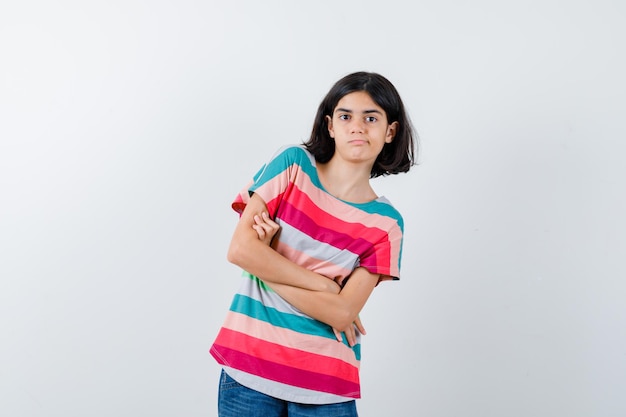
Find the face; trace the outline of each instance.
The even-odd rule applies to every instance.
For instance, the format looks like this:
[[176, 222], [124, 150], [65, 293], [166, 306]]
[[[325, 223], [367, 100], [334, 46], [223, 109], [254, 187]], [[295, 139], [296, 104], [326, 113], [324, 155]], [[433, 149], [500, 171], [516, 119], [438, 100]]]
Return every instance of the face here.
[[340, 99], [331, 117], [326, 115], [329, 133], [335, 142], [335, 153], [332, 158], [341, 158], [351, 162], [361, 162], [373, 165], [377, 157], [386, 143], [391, 143], [397, 130], [398, 122], [388, 123], [385, 111], [373, 101], [369, 94], [363, 91], [358, 91], [346, 95]]

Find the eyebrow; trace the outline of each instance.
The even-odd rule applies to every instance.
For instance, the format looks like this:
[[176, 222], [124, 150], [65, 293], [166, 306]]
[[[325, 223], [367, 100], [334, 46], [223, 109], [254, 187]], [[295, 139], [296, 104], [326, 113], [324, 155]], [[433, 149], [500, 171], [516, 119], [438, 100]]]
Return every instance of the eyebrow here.
[[[375, 109], [370, 109], [372, 110], [365, 110], [361, 113], [366, 114], [376, 113], [382, 115], [382, 111], [381, 113], [380, 111]], [[343, 108], [337, 108], [336, 107], [335, 112], [340, 112], [353, 113], [353, 111], [349, 109]]]

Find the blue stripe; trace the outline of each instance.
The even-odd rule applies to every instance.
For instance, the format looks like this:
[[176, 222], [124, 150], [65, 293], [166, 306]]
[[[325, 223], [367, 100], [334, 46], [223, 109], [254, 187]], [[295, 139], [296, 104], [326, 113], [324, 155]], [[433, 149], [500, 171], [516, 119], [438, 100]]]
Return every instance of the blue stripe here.
[[[249, 317], [269, 323], [275, 326], [284, 328], [304, 334], [323, 337], [330, 339], [336, 340], [334, 333], [329, 325], [313, 319], [304, 317], [300, 317], [285, 313], [280, 312], [273, 308], [267, 307], [258, 301], [246, 296], [240, 294], [236, 294], [231, 305], [230, 310], [237, 313], [243, 314]], [[354, 351], [356, 359], [361, 360], [360, 343], [351, 348]], [[343, 344], [349, 346], [344, 334], [343, 336]]]

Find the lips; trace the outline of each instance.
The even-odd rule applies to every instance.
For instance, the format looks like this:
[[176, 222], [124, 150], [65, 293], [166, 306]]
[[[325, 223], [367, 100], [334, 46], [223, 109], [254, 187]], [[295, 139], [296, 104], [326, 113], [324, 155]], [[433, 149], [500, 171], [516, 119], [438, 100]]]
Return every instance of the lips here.
[[363, 139], [354, 139], [349, 141], [350, 144], [358, 145], [362, 145], [367, 143], [367, 141]]

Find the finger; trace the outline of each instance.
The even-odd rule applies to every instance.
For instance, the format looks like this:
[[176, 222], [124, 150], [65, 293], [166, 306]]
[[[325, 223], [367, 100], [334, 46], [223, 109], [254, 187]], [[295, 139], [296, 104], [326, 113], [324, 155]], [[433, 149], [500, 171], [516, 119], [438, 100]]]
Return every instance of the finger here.
[[267, 212], [262, 212], [261, 215], [262, 216], [264, 221], [271, 224], [275, 224], [275, 223], [271, 218]]
[[335, 335], [336, 339], [340, 342], [344, 341], [343, 340], [342, 336], [340, 331], [339, 331], [334, 328], [332, 329]]
[[365, 335], [366, 333], [366, 331], [361, 321], [360, 316], [357, 316], [354, 322], [355, 325], [357, 329], [361, 334]]
[[257, 225], [253, 225], [252, 228], [256, 231], [258, 236], [260, 240], [263, 240], [265, 237], [266, 233], [264, 229], [261, 226]]
[[259, 225], [264, 228], [265, 231], [269, 234], [275, 234], [275, 233], [277, 229], [271, 225], [266, 223], [263, 223]]
[[259, 215], [254, 215], [253, 218], [255, 225], [257, 225], [259, 226], [263, 224], [263, 221]]
[[273, 235], [280, 226], [274, 222], [268, 217], [267, 213], [263, 212], [261, 216], [255, 215], [254, 218], [255, 223], [266, 231], [266, 233]]
[[267, 212], [263, 212], [262, 215], [264, 222], [271, 226], [272, 229], [276, 230], [280, 228], [280, 226], [274, 221], [270, 218]]
[[344, 332], [346, 336], [349, 345], [352, 347], [356, 345], [356, 331], [354, 325], [350, 325]]
[[254, 216], [254, 222], [257, 224], [253, 224], [252, 227], [258, 233], [260, 239], [264, 241], [265, 239], [275, 235], [276, 233], [274, 230], [257, 215]]

